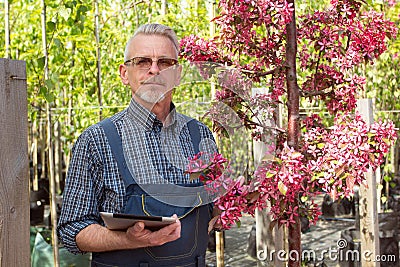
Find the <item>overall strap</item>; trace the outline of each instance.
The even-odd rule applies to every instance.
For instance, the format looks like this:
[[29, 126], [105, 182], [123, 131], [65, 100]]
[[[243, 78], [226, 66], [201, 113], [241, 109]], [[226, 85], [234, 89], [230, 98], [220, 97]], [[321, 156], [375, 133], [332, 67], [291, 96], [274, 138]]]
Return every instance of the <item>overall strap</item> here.
[[100, 124], [103, 128], [106, 136], [111, 147], [112, 152], [116, 160], [119, 171], [124, 181], [126, 187], [133, 182], [135, 185], [136, 183], [131, 174], [127, 166], [124, 155], [123, 156], [122, 140], [113, 122], [108, 118], [100, 122]]
[[201, 140], [199, 127], [196, 120], [195, 119], [191, 119], [187, 124], [192, 141], [195, 153], [196, 154], [198, 154], [200, 150], [199, 149], [200, 140]]

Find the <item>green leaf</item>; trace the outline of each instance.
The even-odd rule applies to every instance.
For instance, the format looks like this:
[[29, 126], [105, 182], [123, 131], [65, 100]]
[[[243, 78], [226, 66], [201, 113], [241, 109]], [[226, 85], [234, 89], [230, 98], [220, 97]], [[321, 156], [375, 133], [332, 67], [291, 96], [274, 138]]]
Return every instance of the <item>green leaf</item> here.
[[46, 23], [47, 31], [51, 32], [55, 30], [56, 26], [56, 24], [54, 22], [50, 21], [49, 21]]
[[42, 57], [37, 59], [37, 64], [40, 69], [43, 69], [45, 65], [45, 58], [44, 56]]
[[79, 35], [81, 32], [79, 28], [74, 26], [71, 28], [71, 30], [70, 34], [73, 35]]
[[266, 174], [266, 178], [271, 178], [275, 176], [275, 174], [271, 172], [267, 172]]
[[278, 188], [281, 193], [281, 194], [286, 195], [287, 191], [287, 188], [285, 184], [281, 181], [279, 181], [278, 184]]
[[393, 179], [389, 176], [385, 175], [383, 178], [385, 182], [389, 182]]
[[55, 86], [52, 80], [50, 79], [46, 80], [45, 79], [45, 84], [48, 91], [49, 91], [53, 90]]
[[55, 97], [53, 93], [52, 93], [44, 86], [42, 86], [39, 91], [39, 93], [46, 101], [50, 103], [54, 101]]
[[68, 21], [68, 17], [69, 18], [71, 13], [71, 9], [67, 8], [64, 6], [60, 6], [58, 11], [59, 11], [60, 16], [64, 18], [65, 21]]
[[71, 8], [74, 8], [77, 4], [77, 2], [75, 1], [69, 1], [65, 3], [65, 7], [73, 9]]
[[45, 98], [47, 102], [51, 103], [54, 102], [55, 98], [56, 98], [54, 94], [51, 92], [47, 92], [49, 93], [45, 94]]
[[54, 41], [54, 43], [57, 47], [62, 48], [63, 46], [61, 40], [59, 38], [55, 38]]
[[320, 149], [324, 148], [325, 144], [323, 143], [318, 143], [317, 146], [318, 149]]
[[240, 228], [241, 226], [241, 221], [240, 220], [236, 222], [237, 227]]

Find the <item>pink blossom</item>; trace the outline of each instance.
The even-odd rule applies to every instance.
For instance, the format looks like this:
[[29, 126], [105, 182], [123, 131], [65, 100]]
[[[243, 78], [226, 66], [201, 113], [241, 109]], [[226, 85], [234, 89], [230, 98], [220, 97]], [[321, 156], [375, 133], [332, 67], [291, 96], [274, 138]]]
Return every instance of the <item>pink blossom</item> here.
[[[352, 196], [354, 186], [366, 183], [364, 173], [370, 168], [376, 169], [385, 161], [385, 157], [397, 137], [393, 123], [379, 120], [368, 126], [355, 111], [358, 94], [364, 90], [366, 79], [356, 71], [362, 64], [372, 64], [387, 48], [388, 40], [396, 38], [398, 31], [396, 25], [384, 18], [383, 14], [373, 11], [362, 11], [362, 1], [352, 0], [332, 0], [328, 10], [314, 12], [297, 18], [298, 28], [298, 52], [299, 68], [305, 74], [298, 82], [301, 94], [313, 104], [324, 103], [329, 113], [334, 116], [333, 122], [312, 114], [302, 121], [302, 133], [298, 149], [288, 146], [286, 131], [266, 122], [274, 121], [277, 107], [286, 91], [286, 24], [292, 20], [293, 7], [284, 0], [221, 0], [218, 5], [222, 13], [212, 20], [218, 26], [219, 34], [208, 40], [192, 35], [181, 40], [181, 56], [199, 67], [204, 79], [212, 77], [213, 73], [205, 62], [221, 63], [232, 68], [213, 76], [220, 85], [216, 95], [217, 103], [206, 113], [213, 121], [213, 130], [227, 137], [241, 127], [247, 129], [255, 140], [270, 144], [268, 154], [275, 157], [263, 161], [248, 180], [234, 177], [228, 161], [218, 153], [206, 160], [200, 155], [190, 160], [187, 172], [198, 176], [208, 189], [219, 194], [214, 203], [222, 211], [217, 220], [226, 230], [238, 222], [244, 212], [254, 215], [255, 210], [268, 207], [278, 225], [289, 225], [299, 216], [307, 216], [312, 222], [316, 222], [321, 213], [313, 198], [322, 192], [329, 193], [335, 198]], [[259, 82], [269, 88], [269, 93], [250, 96], [250, 89]], [[395, 4], [395, 0], [388, 0], [389, 5]]]

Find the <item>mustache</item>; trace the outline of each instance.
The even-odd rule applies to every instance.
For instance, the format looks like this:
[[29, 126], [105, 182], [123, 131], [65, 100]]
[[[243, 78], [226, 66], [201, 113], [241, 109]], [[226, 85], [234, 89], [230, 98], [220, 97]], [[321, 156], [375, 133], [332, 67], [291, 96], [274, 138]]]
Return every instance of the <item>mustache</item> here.
[[154, 76], [152, 77], [151, 77], [145, 80], [140, 81], [140, 83], [141, 85], [146, 84], [150, 84], [154, 83], [164, 85], [166, 84], [165, 80], [158, 76]]

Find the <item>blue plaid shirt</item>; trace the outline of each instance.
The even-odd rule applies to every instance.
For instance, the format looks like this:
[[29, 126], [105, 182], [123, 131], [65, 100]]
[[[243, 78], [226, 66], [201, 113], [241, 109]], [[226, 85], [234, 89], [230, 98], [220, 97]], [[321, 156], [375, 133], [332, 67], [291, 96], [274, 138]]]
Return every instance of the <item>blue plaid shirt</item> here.
[[[103, 224], [99, 215], [99, 211], [116, 212], [121, 212], [126, 203], [125, 186], [103, 129], [98, 123], [91, 126], [82, 133], [74, 145], [63, 194], [63, 203], [57, 229], [58, 234], [65, 247], [73, 253], [82, 253], [77, 246], [75, 239], [77, 234], [83, 229], [91, 224]], [[147, 110], [132, 99], [129, 107], [111, 118], [123, 140], [124, 154], [131, 155], [139, 150], [138, 143], [131, 140], [143, 140], [146, 153], [138, 153], [143, 157], [149, 157], [145, 160], [136, 160], [129, 164], [135, 164], [134, 168], [140, 168], [142, 164], [150, 162], [160, 177], [172, 183], [187, 183], [189, 178], [184, 172], [184, 166], [171, 163], [171, 157], [165, 155], [174, 154], [175, 146], [179, 146], [181, 153], [187, 159], [195, 154], [189, 131], [186, 125], [187, 117], [172, 110], [164, 125], [157, 119], [155, 115]], [[215, 152], [216, 148], [212, 133], [204, 124], [198, 122], [202, 146], [201, 151]], [[173, 136], [175, 132], [179, 136], [171, 139], [170, 145], [164, 147], [161, 143], [165, 140], [165, 136]], [[124, 143], [124, 128], [127, 124], [132, 138], [128, 138], [128, 144]], [[150, 177], [138, 177], [140, 183], [153, 183]]]

